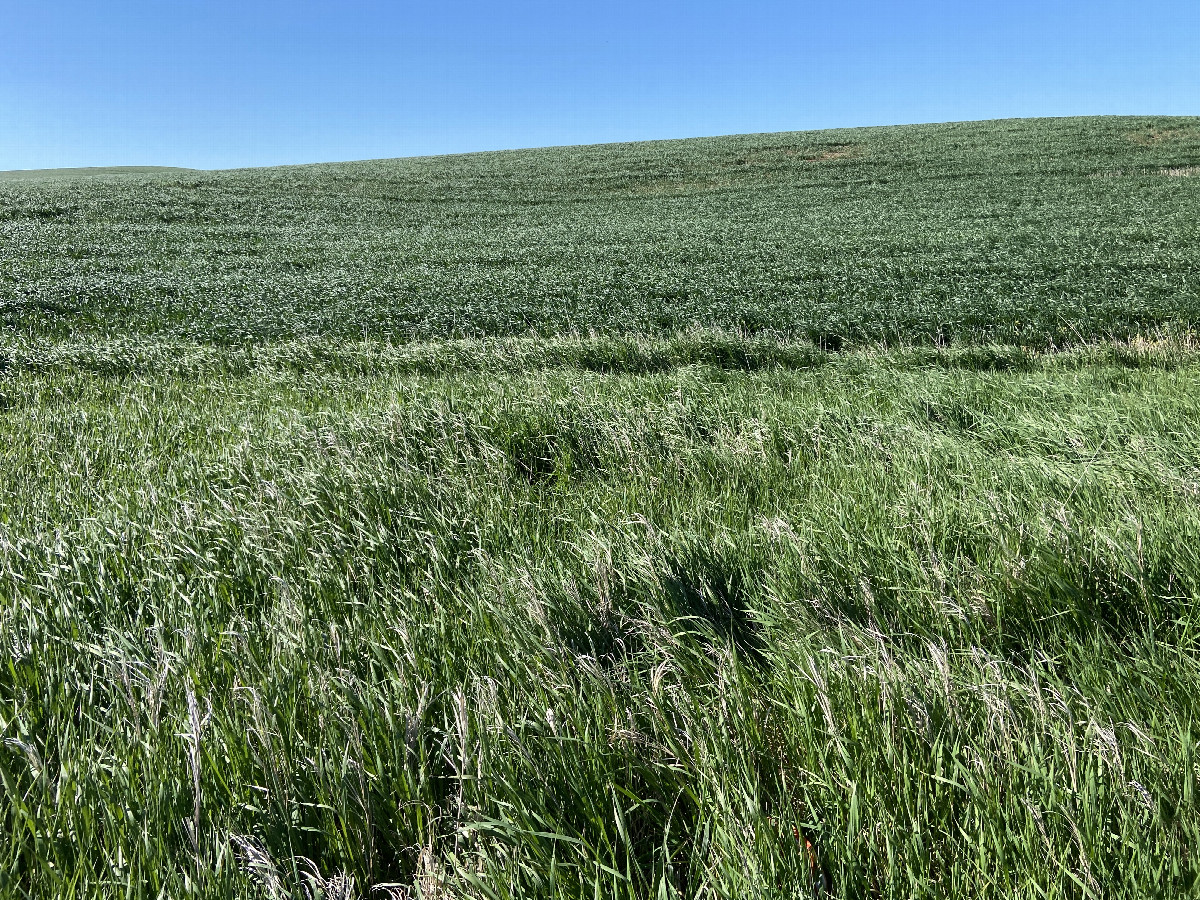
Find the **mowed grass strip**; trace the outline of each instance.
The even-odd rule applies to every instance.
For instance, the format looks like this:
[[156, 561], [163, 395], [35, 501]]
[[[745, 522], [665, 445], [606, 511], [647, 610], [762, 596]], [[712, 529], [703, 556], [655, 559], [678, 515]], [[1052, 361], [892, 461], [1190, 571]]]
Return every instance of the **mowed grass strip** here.
[[[1182, 338], [1043, 354], [1012, 346], [828, 353], [797, 343], [706, 333], [665, 339], [572, 338], [399, 347], [359, 344], [315, 356], [305, 343], [245, 349], [148, 341], [102, 344], [10, 343], [0, 389], [0, 889], [13, 896], [799, 897], [803, 896], [1050, 897], [1183, 895], [1197, 886], [1200, 542], [1200, 358]], [[459, 360], [442, 374], [420, 360]]]

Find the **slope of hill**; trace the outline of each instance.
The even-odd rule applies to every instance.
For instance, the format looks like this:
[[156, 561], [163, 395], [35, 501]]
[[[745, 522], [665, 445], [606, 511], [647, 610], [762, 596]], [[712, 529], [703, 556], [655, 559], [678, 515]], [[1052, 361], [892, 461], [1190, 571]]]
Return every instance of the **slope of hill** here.
[[1200, 549], [1199, 120], [1137, 118], [999, 122], [728, 138], [228, 172], [0, 182], [0, 897], [449, 898], [1176, 897], [1200, 891]]
[[111, 166], [109, 167], [87, 167], [40, 169], [10, 170], [0, 171], [0, 181], [55, 180], [76, 180], [84, 178], [115, 176], [184, 175], [198, 170], [177, 167], [143, 166]]
[[854, 342], [1004, 341], [1043, 347], [1170, 326], [1192, 327], [1200, 300], [1200, 180], [1188, 176], [1200, 163], [1200, 120], [1139, 118], [1012, 121], [731, 137], [154, 177], [0, 184], [0, 234], [4, 238], [0, 322], [17, 329], [60, 334], [156, 333], [207, 341], [262, 341], [304, 336], [403, 339], [534, 333], [664, 333], [699, 326]]

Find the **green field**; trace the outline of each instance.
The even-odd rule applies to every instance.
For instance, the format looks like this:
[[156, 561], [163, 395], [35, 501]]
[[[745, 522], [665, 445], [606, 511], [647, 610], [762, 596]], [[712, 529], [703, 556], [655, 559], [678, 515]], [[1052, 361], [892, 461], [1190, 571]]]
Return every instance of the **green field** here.
[[1200, 894], [1200, 118], [1145, 117], [992, 122], [747, 136], [237, 171], [0, 178], [0, 897], [398, 898], [1182, 897]]
[[142, 166], [116, 166], [114, 167], [92, 167], [45, 169], [11, 170], [0, 171], [0, 181], [52, 181], [75, 180], [83, 178], [122, 176], [178, 176], [194, 174], [199, 170], [174, 167]]

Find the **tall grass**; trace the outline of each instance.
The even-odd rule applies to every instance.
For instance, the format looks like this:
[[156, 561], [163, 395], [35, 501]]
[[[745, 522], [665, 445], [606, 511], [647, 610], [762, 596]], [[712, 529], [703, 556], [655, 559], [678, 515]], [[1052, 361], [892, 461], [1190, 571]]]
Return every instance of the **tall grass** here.
[[1198, 589], [1200, 585], [1200, 360], [1181, 338], [1044, 353], [1006, 346], [823, 353], [807, 342], [707, 332], [667, 338], [534, 338], [424, 345], [312, 342], [221, 349], [174, 339], [10, 340], [0, 356], [0, 890], [14, 897], [1032, 897], [1181, 896], [1200, 888]]
[[425, 898], [1174, 897], [1200, 892], [1197, 735], [1200, 709], [1200, 354], [1196, 353], [1199, 183], [1200, 127], [1194, 117], [976, 123], [770, 135], [259, 170], [0, 181], [0, 895], [15, 897]]

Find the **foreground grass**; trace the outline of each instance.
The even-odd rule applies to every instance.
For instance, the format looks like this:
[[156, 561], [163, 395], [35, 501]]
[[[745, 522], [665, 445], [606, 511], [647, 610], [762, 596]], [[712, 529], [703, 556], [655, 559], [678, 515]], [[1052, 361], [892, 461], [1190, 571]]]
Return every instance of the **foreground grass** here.
[[428, 345], [293, 343], [221, 349], [180, 340], [8, 341], [0, 356], [0, 884], [10, 896], [153, 896], [804, 897], [824, 888], [839, 896], [1017, 897], [1180, 896], [1200, 885], [1197, 732], [1200, 710], [1200, 355], [1180, 339], [1040, 354], [1009, 346], [823, 354], [810, 343], [700, 332], [680, 337], [473, 341]]

